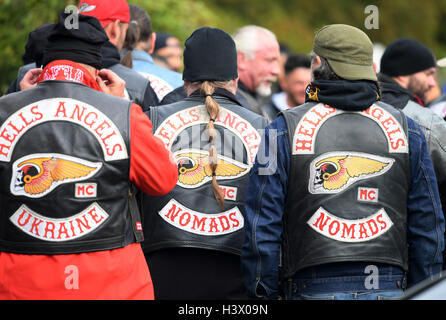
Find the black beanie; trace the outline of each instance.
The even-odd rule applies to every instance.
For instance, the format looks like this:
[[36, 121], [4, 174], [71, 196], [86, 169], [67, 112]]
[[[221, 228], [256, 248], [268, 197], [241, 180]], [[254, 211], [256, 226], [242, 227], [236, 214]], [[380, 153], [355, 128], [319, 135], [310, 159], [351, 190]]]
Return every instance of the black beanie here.
[[423, 44], [416, 40], [408, 38], [401, 38], [392, 42], [386, 49], [381, 59], [380, 72], [388, 76], [394, 77], [399, 76], [406, 76], [420, 72], [436, 66], [435, 58], [431, 51]]
[[97, 69], [102, 69], [102, 60], [101, 47], [109, 40], [99, 21], [95, 17], [84, 15], [77, 15], [78, 21], [78, 25], [73, 25], [71, 29], [66, 28], [65, 22], [70, 15], [63, 12], [59, 13], [59, 20], [50, 31], [48, 38], [48, 42], [45, 48], [43, 60], [44, 67], [49, 63], [55, 60], [66, 60], [86, 64]]
[[28, 64], [34, 62], [35, 62], [37, 67], [40, 67], [42, 64], [43, 55], [47, 42], [49, 32], [54, 26], [54, 22], [49, 24], [45, 24], [41, 26], [30, 32], [28, 38], [25, 48], [25, 52], [22, 58], [24, 64]]
[[191, 82], [208, 81], [228, 81], [238, 78], [237, 63], [237, 55], [235, 43], [230, 35], [220, 29], [207, 27], [196, 29], [185, 43], [183, 80]]

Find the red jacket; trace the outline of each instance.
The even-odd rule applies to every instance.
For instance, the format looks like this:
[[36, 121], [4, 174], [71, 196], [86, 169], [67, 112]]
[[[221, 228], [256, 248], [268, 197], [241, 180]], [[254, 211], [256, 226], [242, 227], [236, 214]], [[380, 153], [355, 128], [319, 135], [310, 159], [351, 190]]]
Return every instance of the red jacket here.
[[[153, 287], [149, 270], [143, 253], [140, 244], [134, 243], [119, 249], [77, 254], [57, 255], [28, 255], [0, 252], [0, 299], [28, 299], [33, 300], [48, 299], [52, 300], [61, 299], [65, 300], [74, 299], [88, 300], [93, 299], [107, 300], [136, 299], [154, 299]], [[165, 148], [163, 142], [152, 135], [152, 124], [150, 120], [142, 111], [140, 106], [132, 104], [130, 114], [131, 138], [130, 169], [129, 179], [142, 191], [150, 195], [165, 195], [175, 187], [178, 177], [178, 171], [177, 166], [170, 152]], [[49, 65], [62, 64], [81, 69], [86, 75], [90, 75], [81, 65], [67, 61], [56, 61]], [[84, 79], [84, 83], [96, 90], [100, 90], [92, 76]]]

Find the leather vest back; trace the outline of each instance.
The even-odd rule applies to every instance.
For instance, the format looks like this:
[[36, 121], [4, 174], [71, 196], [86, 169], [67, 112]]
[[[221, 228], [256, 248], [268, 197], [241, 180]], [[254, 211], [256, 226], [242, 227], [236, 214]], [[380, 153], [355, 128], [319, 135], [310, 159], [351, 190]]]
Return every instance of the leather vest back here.
[[0, 201], [2, 208], [0, 226], [0, 250], [14, 253], [33, 254], [70, 254], [119, 248], [142, 239], [142, 232], [137, 230], [140, 224], [139, 213], [133, 209], [132, 188], [128, 179], [130, 167], [129, 113], [131, 104], [127, 101], [95, 91], [82, 84], [63, 81], [47, 81], [41, 83], [34, 89], [6, 96], [0, 100], [0, 121], [1, 125], [0, 144]]
[[306, 267], [337, 262], [360, 261], [393, 264], [407, 270], [408, 265], [406, 233], [407, 223], [406, 201], [410, 182], [410, 167], [408, 150], [407, 121], [402, 112], [378, 101], [364, 112], [346, 112], [321, 104], [309, 103], [283, 112], [287, 124], [290, 140], [291, 162], [287, 200], [284, 216], [283, 251], [283, 276], [287, 278]]
[[150, 115], [153, 125], [154, 134], [162, 140], [168, 149], [172, 151], [179, 167], [179, 180], [176, 186], [167, 196], [159, 197], [143, 196], [142, 206], [143, 210], [144, 238], [143, 248], [145, 252], [172, 247], [191, 247], [217, 250], [240, 255], [243, 238], [244, 214], [243, 206], [250, 169], [254, 161], [262, 138], [259, 129], [263, 129], [266, 125], [265, 119], [223, 97], [215, 96], [214, 98], [220, 105], [220, 115], [214, 124], [218, 134], [215, 143], [219, 160], [216, 174], [219, 185], [225, 191], [225, 209], [223, 210], [215, 199], [212, 189], [212, 175], [208, 166], [209, 145], [206, 127], [210, 119], [201, 97], [190, 97], [183, 101], [161, 107], [151, 108]]
[[135, 71], [124, 66], [120, 64], [116, 64], [109, 68], [114, 72], [126, 82], [126, 89], [128, 93], [130, 99], [143, 108], [143, 109], [149, 107], [144, 105], [144, 98], [147, 88], [150, 84], [148, 80]]

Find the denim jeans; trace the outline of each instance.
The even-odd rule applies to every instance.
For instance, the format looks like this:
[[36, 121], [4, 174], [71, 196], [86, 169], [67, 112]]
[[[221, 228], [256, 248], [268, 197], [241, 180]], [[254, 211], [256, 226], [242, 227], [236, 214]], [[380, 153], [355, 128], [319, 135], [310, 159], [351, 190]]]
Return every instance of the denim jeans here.
[[370, 279], [370, 275], [358, 273], [348, 272], [340, 277], [338, 272], [332, 272], [329, 270], [319, 271], [309, 270], [299, 274], [293, 279], [289, 281], [285, 294], [285, 299], [290, 300], [383, 300], [395, 298], [402, 296], [403, 290], [406, 286], [406, 279], [403, 273], [398, 268], [390, 267], [379, 268], [379, 272], [375, 279], [375, 282], [371, 283]]

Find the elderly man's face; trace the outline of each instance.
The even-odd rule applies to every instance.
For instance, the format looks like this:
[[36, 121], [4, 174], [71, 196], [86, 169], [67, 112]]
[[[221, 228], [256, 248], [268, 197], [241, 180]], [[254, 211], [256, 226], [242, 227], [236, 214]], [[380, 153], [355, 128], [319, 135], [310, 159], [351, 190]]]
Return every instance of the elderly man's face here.
[[279, 44], [273, 39], [268, 39], [260, 40], [263, 45], [256, 53], [254, 59], [246, 61], [247, 67], [251, 84], [245, 84], [253, 91], [262, 96], [269, 96], [271, 93], [271, 84], [276, 81], [280, 71], [279, 61], [280, 55], [280, 51]]

